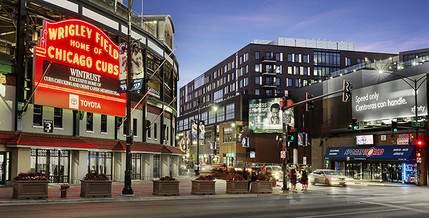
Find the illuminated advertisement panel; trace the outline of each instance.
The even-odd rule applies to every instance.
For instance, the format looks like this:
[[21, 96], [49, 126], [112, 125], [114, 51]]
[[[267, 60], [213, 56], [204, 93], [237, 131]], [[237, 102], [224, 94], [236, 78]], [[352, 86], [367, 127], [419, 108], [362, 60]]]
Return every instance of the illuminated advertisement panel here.
[[268, 99], [253, 99], [249, 100], [249, 129], [253, 130], [256, 133], [281, 132], [282, 132], [282, 116], [279, 103], [282, 98], [270, 98]]
[[76, 19], [69, 19], [56, 22], [45, 21], [39, 40], [39, 44], [36, 48], [35, 64], [34, 85], [37, 86], [34, 100], [34, 104], [105, 114], [124, 117], [126, 108], [126, 99], [125, 94], [118, 93], [119, 83], [119, 53], [118, 48], [104, 32], [94, 25], [85, 21]]

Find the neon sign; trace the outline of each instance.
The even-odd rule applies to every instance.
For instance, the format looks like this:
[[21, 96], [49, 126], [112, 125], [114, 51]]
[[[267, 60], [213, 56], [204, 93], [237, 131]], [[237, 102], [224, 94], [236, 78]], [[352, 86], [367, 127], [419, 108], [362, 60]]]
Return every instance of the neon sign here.
[[35, 104], [44, 105], [118, 116], [125, 116], [125, 94], [118, 93], [119, 79], [119, 51], [118, 47], [101, 29], [90, 23], [82, 20], [74, 19], [69, 19], [56, 22], [45, 21], [39, 40], [39, 44], [36, 48], [35, 65], [35, 86], [38, 85], [35, 97]]

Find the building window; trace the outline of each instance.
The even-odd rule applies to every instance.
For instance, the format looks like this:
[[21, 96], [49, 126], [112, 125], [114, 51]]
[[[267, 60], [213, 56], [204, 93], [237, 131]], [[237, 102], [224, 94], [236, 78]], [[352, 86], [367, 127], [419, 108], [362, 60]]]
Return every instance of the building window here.
[[276, 56], [275, 59], [276, 61], [280, 61], [280, 53], [276, 53], [275, 56]]
[[154, 123], [154, 138], [156, 141], [157, 137], [157, 123]]
[[224, 144], [226, 142], [233, 142], [233, 131], [232, 127], [225, 127], [227, 128], [223, 128], [223, 140]]
[[288, 74], [293, 74], [293, 68], [294, 67], [290, 66], [288, 68]]
[[294, 67], [295, 69], [295, 75], [300, 75], [300, 67], [296, 66]]
[[293, 79], [292, 78], [288, 78], [287, 81], [287, 85], [288, 87], [292, 87], [293, 85]]
[[226, 120], [234, 119], [234, 104], [228, 104], [230, 105], [226, 105]]
[[217, 111], [216, 110], [217, 116], [216, 114], [217, 118], [216, 116], [217, 119], [217, 122], [221, 122], [225, 120], [225, 107], [219, 107]]
[[[147, 137], [150, 138], [151, 138], [151, 131], [152, 125], [151, 127], [151, 122], [147, 120], [147, 122], [149, 125], [149, 127], [147, 129]], [[185, 131], [188, 127], [188, 121], [187, 117], [184, 121], [184, 129]]]
[[260, 59], [260, 53], [261, 52], [257, 51], [255, 53], [255, 59], [258, 60]]
[[300, 80], [301, 79], [295, 79], [295, 87], [301, 87]]
[[93, 113], [87, 112], [86, 121], [86, 131], [93, 131]]
[[101, 118], [101, 132], [103, 133], [107, 133], [107, 115], [103, 115], [102, 113]]
[[281, 79], [280, 78], [276, 78], [276, 85], [279, 86], [280, 86], [281, 83]]
[[259, 64], [255, 64], [255, 72], [260, 72], [260, 65]]
[[292, 58], [292, 54], [288, 54], [288, 62], [293, 62]]
[[259, 89], [255, 89], [255, 95], [260, 95], [260, 93]]
[[350, 66], [351, 64], [351, 58], [347, 58], [346, 56], [345, 61], [346, 66]]
[[302, 56], [303, 60], [303, 63], [308, 63], [308, 55], [304, 55]]
[[54, 127], [58, 128], [62, 128], [63, 126], [63, 109], [61, 108], [54, 108]]
[[308, 75], [308, 68], [306, 67], [303, 68], [303, 73], [304, 75]]
[[276, 65], [276, 72], [277, 74], [281, 74], [281, 66], [280, 65]]
[[33, 110], [33, 125], [36, 126], [42, 126], [43, 116], [43, 107], [40, 105], [34, 105]]
[[260, 77], [255, 77], [255, 84], [260, 85]]
[[299, 54], [295, 54], [295, 61], [294, 62], [302, 63], [301, 62], [300, 58], [301, 59], [300, 57], [302, 56]]
[[135, 117], [133, 120], [133, 136], [137, 136], [137, 130], [138, 132], [137, 127], [137, 120]]

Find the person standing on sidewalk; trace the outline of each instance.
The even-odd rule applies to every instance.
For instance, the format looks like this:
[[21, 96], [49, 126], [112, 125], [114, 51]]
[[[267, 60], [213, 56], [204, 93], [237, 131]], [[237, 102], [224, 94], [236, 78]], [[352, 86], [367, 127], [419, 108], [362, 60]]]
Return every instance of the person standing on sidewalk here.
[[301, 171], [300, 176], [301, 174], [301, 178], [302, 190], [300, 191], [307, 191], [308, 185], [308, 176], [306, 166], [304, 166]]
[[292, 165], [292, 169], [290, 171], [290, 177], [291, 187], [292, 185], [291, 190], [295, 192], [296, 192], [297, 175], [296, 165]]

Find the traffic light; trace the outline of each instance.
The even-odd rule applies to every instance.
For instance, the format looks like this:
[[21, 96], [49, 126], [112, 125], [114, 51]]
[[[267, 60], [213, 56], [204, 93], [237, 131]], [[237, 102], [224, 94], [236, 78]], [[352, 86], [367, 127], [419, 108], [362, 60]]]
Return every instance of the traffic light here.
[[357, 130], [358, 128], [358, 124], [357, 119], [352, 119], [352, 126], [353, 130]]
[[[312, 102], [310, 101], [309, 101], [305, 103], [305, 111], [309, 111], [314, 109], [314, 106]], [[307, 92], [306, 93], [306, 100], [313, 98], [314, 97]]]
[[294, 141], [295, 137], [293, 133], [294, 127], [289, 125], [287, 127], [287, 141], [290, 142]]
[[416, 157], [422, 157], [424, 142], [422, 139], [417, 139], [416, 142]]
[[343, 80], [343, 93], [342, 100], [343, 102], [347, 102], [351, 100], [351, 89], [352, 87], [350, 82]]
[[291, 135], [293, 133], [294, 127], [293, 126], [289, 126], [288, 124], [287, 129], [288, 135]]
[[396, 121], [392, 121], [391, 126], [391, 132], [397, 132], [398, 131], [397, 126], [397, 122]]

